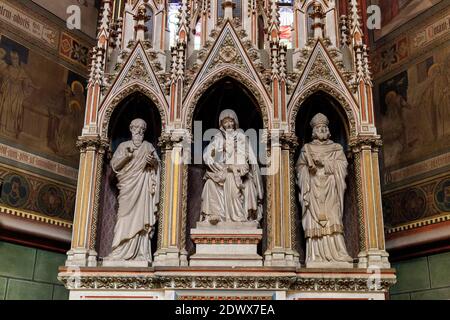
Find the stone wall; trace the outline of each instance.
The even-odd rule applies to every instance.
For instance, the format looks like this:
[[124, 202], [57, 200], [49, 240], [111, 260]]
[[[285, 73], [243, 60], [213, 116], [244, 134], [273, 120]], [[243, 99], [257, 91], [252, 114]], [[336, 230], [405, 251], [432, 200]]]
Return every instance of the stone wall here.
[[57, 281], [58, 267], [64, 265], [65, 255], [61, 254], [4, 242], [0, 242], [0, 255], [1, 259], [0, 268], [0, 300], [68, 300], [68, 291]]
[[397, 284], [391, 288], [391, 300], [446, 300], [450, 299], [450, 252], [439, 254], [393, 263], [393, 267], [397, 270]]

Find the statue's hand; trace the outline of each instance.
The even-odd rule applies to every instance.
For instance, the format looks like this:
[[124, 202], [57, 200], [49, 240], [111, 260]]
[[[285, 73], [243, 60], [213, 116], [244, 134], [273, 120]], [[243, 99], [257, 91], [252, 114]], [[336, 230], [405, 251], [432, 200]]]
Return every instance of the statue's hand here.
[[315, 165], [318, 167], [323, 167], [324, 165], [322, 160], [317, 158], [313, 158], [315, 159], [313, 160]]
[[146, 157], [146, 161], [149, 166], [154, 167], [157, 165], [157, 161], [155, 157], [154, 158], [153, 154], [147, 154]]
[[131, 147], [127, 147], [127, 156], [126, 154], [127, 158], [131, 159], [133, 156], [135, 150]]

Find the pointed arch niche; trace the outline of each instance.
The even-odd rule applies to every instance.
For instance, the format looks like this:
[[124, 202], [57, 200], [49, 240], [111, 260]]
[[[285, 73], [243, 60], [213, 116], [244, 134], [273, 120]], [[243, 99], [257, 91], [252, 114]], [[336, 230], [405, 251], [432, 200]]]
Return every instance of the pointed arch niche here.
[[[347, 186], [344, 202], [344, 215], [343, 220], [346, 245], [350, 255], [356, 260], [360, 251], [359, 240], [359, 226], [357, 196], [356, 170], [352, 155], [349, 149], [349, 142], [351, 138], [350, 122], [342, 106], [334, 97], [323, 91], [316, 91], [303, 101], [299, 107], [295, 120], [295, 133], [301, 143], [294, 156], [294, 161], [297, 162], [301, 149], [305, 143], [312, 142], [312, 130], [310, 123], [313, 117], [318, 113], [322, 113], [327, 116], [330, 122], [329, 127], [331, 134], [331, 140], [342, 145], [346, 153], [349, 164], [346, 182]], [[298, 196], [299, 189], [297, 183], [295, 189], [296, 209], [296, 228], [297, 232], [296, 237], [297, 241], [296, 245], [300, 255], [300, 261], [304, 265], [305, 255], [305, 243], [303, 229], [301, 221], [302, 211]]]
[[[208, 88], [198, 101], [192, 119], [193, 137], [200, 135], [194, 131], [199, 129], [195, 122], [201, 122], [202, 126], [202, 136], [209, 129], [218, 129], [218, 125], [220, 113], [226, 109], [231, 109], [235, 111], [239, 120], [239, 127], [245, 131], [249, 129], [255, 129], [259, 137], [259, 130], [264, 128], [262, 113], [254, 96], [245, 86], [236, 80], [230, 77], [224, 77]], [[198, 158], [202, 160], [202, 164], [196, 164], [194, 160], [188, 167], [187, 201], [186, 208], [187, 212], [186, 235], [186, 246], [189, 256], [195, 252], [195, 248], [194, 244], [190, 238], [190, 230], [196, 227], [196, 223], [200, 220], [201, 202], [201, 195], [203, 190], [204, 182], [203, 178], [206, 172], [206, 168], [203, 163], [202, 155], [204, 150], [210, 141], [203, 141], [201, 146], [193, 144], [192, 149], [192, 159]], [[266, 210], [264, 206], [264, 217], [261, 225], [265, 226]], [[258, 253], [262, 254], [263, 243], [262, 247], [258, 248]], [[265, 183], [265, 177], [263, 176], [264, 185]], [[264, 235], [263, 242], [266, 237]]]
[[[116, 221], [118, 206], [117, 198], [118, 194], [117, 183], [117, 178], [110, 165], [110, 161], [119, 144], [132, 138], [129, 129], [130, 122], [139, 117], [147, 122], [147, 129], [144, 139], [154, 145], [161, 159], [161, 153], [157, 146], [162, 130], [162, 125], [160, 113], [154, 102], [148, 97], [142, 93], [138, 92], [134, 92], [122, 100], [115, 108], [111, 116], [107, 130], [110, 149], [104, 162], [101, 182], [101, 189], [99, 203], [99, 212], [97, 229], [96, 250], [100, 259], [109, 255], [114, 235], [114, 229]], [[152, 253], [155, 253], [157, 245], [157, 236], [155, 235], [152, 240]], [[157, 224], [155, 229], [158, 230]]]

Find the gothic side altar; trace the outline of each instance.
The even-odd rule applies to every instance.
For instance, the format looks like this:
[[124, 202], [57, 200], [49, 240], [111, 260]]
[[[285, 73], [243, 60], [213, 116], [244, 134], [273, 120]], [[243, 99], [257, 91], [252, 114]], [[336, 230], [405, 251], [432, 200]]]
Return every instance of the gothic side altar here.
[[[181, 1], [178, 10], [179, 22], [174, 40], [162, 26], [169, 14], [165, 1], [136, 0], [122, 2], [126, 9], [118, 11], [114, 1], [103, 0], [97, 45], [93, 49], [84, 127], [78, 141], [80, 161], [72, 240], [65, 265], [60, 267], [59, 279], [70, 291], [70, 299], [325, 299], [387, 299], [390, 287], [397, 281], [385, 245], [379, 162], [381, 139], [376, 128], [368, 50], [363, 40], [358, 1], [345, 0], [347, 6], [338, 6], [339, 1], [292, 1], [297, 17], [292, 28], [291, 51], [280, 38], [279, 1], [267, 0], [265, 10], [259, 1], [242, 1], [242, 16], [237, 18], [233, 1]], [[192, 17], [197, 17], [202, 26], [201, 37], [194, 37]], [[347, 7], [347, 12], [339, 12], [339, 7]]]

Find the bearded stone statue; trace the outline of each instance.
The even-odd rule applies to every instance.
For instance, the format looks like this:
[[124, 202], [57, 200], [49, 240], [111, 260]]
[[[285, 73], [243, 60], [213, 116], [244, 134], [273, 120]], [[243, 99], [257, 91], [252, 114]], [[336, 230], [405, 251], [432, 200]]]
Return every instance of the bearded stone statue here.
[[119, 192], [118, 201], [119, 205], [111, 254], [104, 259], [103, 265], [148, 265], [152, 262], [151, 241], [154, 234], [154, 227], [157, 219], [156, 215], [158, 208], [160, 188], [160, 161], [155, 149], [152, 144], [144, 140], [144, 134], [147, 128], [146, 122], [141, 119], [134, 119], [130, 125], [132, 139], [120, 144], [115, 152], [111, 161], [112, 170], [117, 174]]

